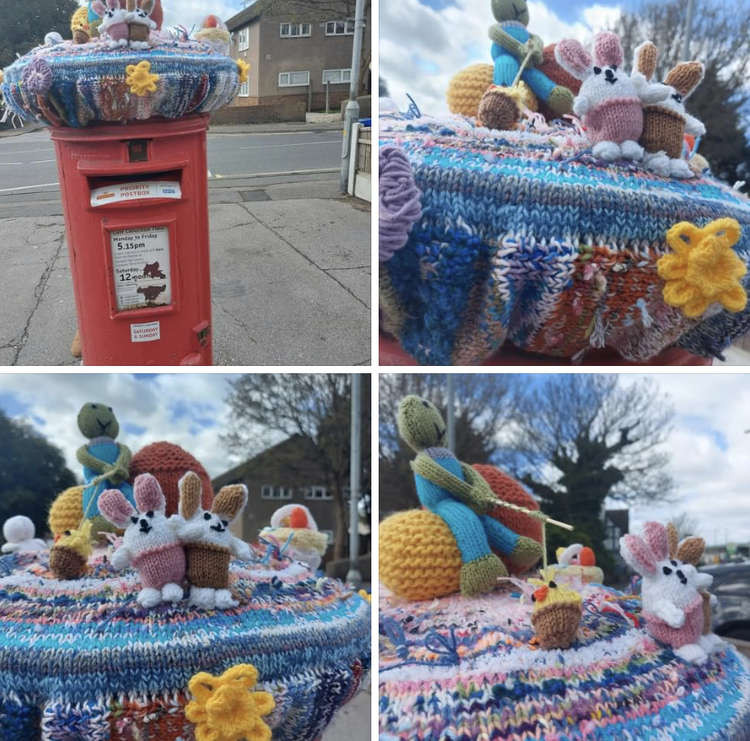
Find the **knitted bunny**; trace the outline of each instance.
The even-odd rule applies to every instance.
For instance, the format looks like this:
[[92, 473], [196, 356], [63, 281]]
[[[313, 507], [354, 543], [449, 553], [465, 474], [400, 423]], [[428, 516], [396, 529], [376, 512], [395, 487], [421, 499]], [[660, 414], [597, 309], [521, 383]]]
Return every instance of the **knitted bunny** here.
[[157, 25], [155, 21], [150, 17], [154, 10], [155, 6], [155, 0], [141, 0], [134, 9], [128, 13], [129, 38], [129, 44], [131, 48], [138, 49], [150, 48], [149, 40], [150, 32], [156, 29]]
[[[687, 537], [678, 543], [678, 533], [673, 523], [668, 523], [667, 532], [670, 558], [679, 560], [687, 565], [696, 566], [703, 555], [705, 548], [705, 539], [695, 536]], [[699, 643], [707, 653], [713, 653], [724, 649], [725, 645], [721, 638], [711, 631], [712, 624], [711, 605], [717, 599], [707, 591], [707, 587], [713, 582], [713, 576], [706, 574], [698, 574], [703, 585], [699, 589], [703, 603], [703, 625], [702, 634]]]
[[121, 0], [105, 0], [105, 4], [100, 0], [95, 0], [92, 4], [92, 8], [102, 19], [99, 29], [99, 35], [106, 40], [110, 47], [127, 46], [129, 31], [128, 24], [129, 14], [125, 7], [121, 7]]
[[[684, 102], [700, 83], [704, 75], [704, 65], [698, 61], [678, 63], [668, 74], [664, 82], [669, 94], [656, 104], [644, 106], [644, 126], [640, 141], [646, 151], [644, 166], [660, 175], [687, 178], [693, 177], [694, 173], [686, 160], [682, 158], [684, 133], [702, 137], [707, 132], [703, 123], [686, 112]], [[649, 40], [637, 47], [634, 54], [636, 69], [633, 73], [633, 80], [639, 90], [648, 85], [654, 74], [658, 55], [657, 47]]]
[[[643, 128], [642, 99], [631, 78], [618, 69], [623, 61], [623, 52], [618, 36], [610, 32], [601, 32], [594, 37], [594, 60], [577, 40], [565, 39], [556, 45], [555, 54], [558, 63], [571, 75], [582, 81], [581, 88], [573, 106], [574, 113], [582, 118], [593, 147], [593, 155], [610, 162], [620, 158], [639, 160], [644, 156], [643, 148], [638, 144]], [[643, 92], [649, 100], [659, 100], [667, 95], [666, 89], [651, 85], [648, 90]]]
[[704, 622], [703, 611], [703, 600], [698, 590], [709, 585], [713, 579], [710, 575], [697, 572], [694, 566], [669, 557], [667, 529], [659, 523], [649, 522], [644, 524], [642, 537], [628, 534], [620, 538], [620, 553], [627, 564], [642, 576], [642, 597], [643, 615], [648, 632], [656, 639], [671, 646], [676, 654], [686, 661], [701, 663], [707, 659], [707, 653], [700, 642]]
[[136, 477], [134, 484], [135, 499], [138, 510], [136, 511], [119, 490], [106, 490], [99, 496], [98, 503], [99, 509], [105, 518], [117, 527], [125, 529], [122, 545], [114, 552], [111, 561], [114, 568], [121, 569], [130, 564], [139, 572], [143, 587], [137, 598], [139, 603], [145, 607], [152, 607], [163, 601], [176, 602], [183, 598], [182, 580], [185, 574], [185, 553], [165, 514], [166, 501], [156, 477], [145, 472]]
[[251, 550], [247, 543], [232, 535], [228, 526], [244, 509], [248, 495], [247, 488], [242, 484], [223, 487], [215, 497], [210, 512], [201, 507], [202, 486], [199, 476], [190, 470], [179, 481], [180, 498], [179, 503], [179, 514], [172, 517], [178, 537], [184, 542], [187, 561], [187, 574], [190, 585], [190, 604], [207, 609], [234, 607], [238, 604], [232, 597], [229, 587], [229, 566], [232, 556], [245, 560], [251, 560]]

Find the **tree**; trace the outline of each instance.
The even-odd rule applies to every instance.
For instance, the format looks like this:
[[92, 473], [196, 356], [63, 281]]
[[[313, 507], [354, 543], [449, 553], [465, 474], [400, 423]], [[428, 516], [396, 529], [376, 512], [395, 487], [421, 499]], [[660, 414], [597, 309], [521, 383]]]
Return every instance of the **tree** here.
[[[689, 58], [703, 62], [706, 69], [704, 80], [687, 102], [689, 112], [705, 123], [707, 131], [698, 150], [707, 158], [715, 175], [731, 183], [737, 180], [750, 180], [750, 144], [747, 139], [747, 105], [750, 100], [750, 90], [746, 83], [750, 69], [750, 6], [746, 3], [719, 3], [714, 0], [697, 1], [691, 37]], [[685, 3], [681, 0], [646, 0], [637, 11], [623, 11], [614, 29], [622, 39], [627, 69], [631, 68], [634, 48], [644, 40], [652, 40], [660, 51], [656, 76], [662, 81], [669, 70], [682, 59], [682, 51], [686, 34]]]
[[542, 511], [556, 519], [575, 525], [577, 532], [572, 534], [548, 527], [548, 543], [552, 559], [556, 545], [568, 544], [585, 535], [606, 568], [608, 557], [603, 547], [604, 531], [602, 515], [606, 498], [630, 504], [639, 501], [668, 501], [674, 483], [665, 469], [669, 456], [660, 448], [669, 433], [673, 409], [647, 381], [625, 384], [618, 375], [563, 374], [547, 376], [522, 398], [511, 439], [504, 452], [510, 467], [539, 499]]
[[686, 512], [682, 512], [679, 514], [670, 518], [670, 522], [675, 526], [678, 536], [678, 541], [690, 536], [696, 535], [699, 528], [697, 520]]
[[20, 55], [24, 54], [34, 47], [42, 43], [46, 32], [57, 31], [65, 38], [71, 38], [70, 18], [80, 4], [75, 0], [26, 0], [19, 2], [12, 0], [0, 0], [0, 14], [3, 18], [3, 22], [0, 26], [0, 69], [9, 65]]
[[[380, 490], [379, 499], [381, 516], [419, 504], [409, 463], [416, 454], [399, 439], [396, 427], [396, 409], [400, 399], [409, 394], [416, 394], [430, 400], [446, 415], [447, 401], [447, 383], [445, 374], [382, 374], [380, 378], [379, 413]], [[454, 374], [455, 402], [455, 453], [460, 460], [470, 463], [488, 463], [497, 451], [499, 436], [516, 413], [520, 390], [520, 376], [504, 374]]]
[[[336, 520], [334, 559], [341, 559], [346, 553], [348, 526], [348, 505], [344, 490], [348, 483], [350, 454], [351, 385], [349, 376], [341, 374], [252, 374], [230, 381], [230, 390], [227, 400], [231, 415], [230, 432], [220, 438], [231, 452], [248, 455], [267, 445], [269, 433], [289, 435], [297, 434], [307, 439], [313, 445], [326, 478], [326, 485], [333, 492]], [[370, 453], [370, 376], [366, 374], [362, 376], [362, 478], [361, 485], [363, 491], [369, 487]]]
[[38, 537], [48, 530], [46, 519], [49, 506], [54, 498], [63, 490], [76, 484], [76, 477], [66, 466], [63, 455], [57, 447], [51, 444], [27, 423], [11, 419], [0, 410], [0, 523], [14, 515], [26, 515], [34, 522]]

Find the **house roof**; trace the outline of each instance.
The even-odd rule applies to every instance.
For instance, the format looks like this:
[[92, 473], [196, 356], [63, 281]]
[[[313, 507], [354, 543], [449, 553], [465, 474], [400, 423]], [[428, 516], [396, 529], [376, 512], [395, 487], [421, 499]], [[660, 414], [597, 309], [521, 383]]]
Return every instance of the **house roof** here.
[[265, 11], [271, 7], [273, 0], [256, 0], [253, 3], [226, 21], [227, 29], [231, 31], [249, 24], [261, 16]]
[[616, 510], [605, 510], [605, 518], [610, 520], [620, 531], [624, 533], [628, 531], [629, 527], [629, 509], [618, 509]]

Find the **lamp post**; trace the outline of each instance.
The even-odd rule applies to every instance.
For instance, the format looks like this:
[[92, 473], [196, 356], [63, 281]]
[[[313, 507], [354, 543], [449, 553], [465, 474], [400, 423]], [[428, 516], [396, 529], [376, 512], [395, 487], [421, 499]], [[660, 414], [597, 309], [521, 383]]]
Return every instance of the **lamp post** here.
[[342, 193], [346, 193], [348, 189], [348, 179], [351, 157], [355, 155], [351, 152], [352, 125], [359, 117], [359, 106], [357, 99], [361, 62], [363, 32], [365, 23], [364, 12], [364, 0], [356, 0], [354, 32], [349, 97], [345, 110], [340, 179], [340, 189]]
[[357, 587], [361, 584], [362, 578], [357, 562], [359, 553], [359, 522], [358, 503], [360, 488], [361, 456], [361, 376], [357, 374], [351, 374], [351, 412], [350, 473], [349, 546], [349, 568], [346, 578], [347, 582]]

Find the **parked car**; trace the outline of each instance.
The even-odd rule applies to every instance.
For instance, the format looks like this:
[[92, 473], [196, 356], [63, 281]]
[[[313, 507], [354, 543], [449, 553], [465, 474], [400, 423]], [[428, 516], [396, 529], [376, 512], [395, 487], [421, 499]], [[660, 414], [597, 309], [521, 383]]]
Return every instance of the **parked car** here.
[[699, 570], [713, 575], [714, 581], [709, 591], [716, 596], [717, 602], [713, 610], [713, 631], [721, 636], [750, 641], [750, 561], [741, 563], [729, 563], [712, 566], [703, 567]]

